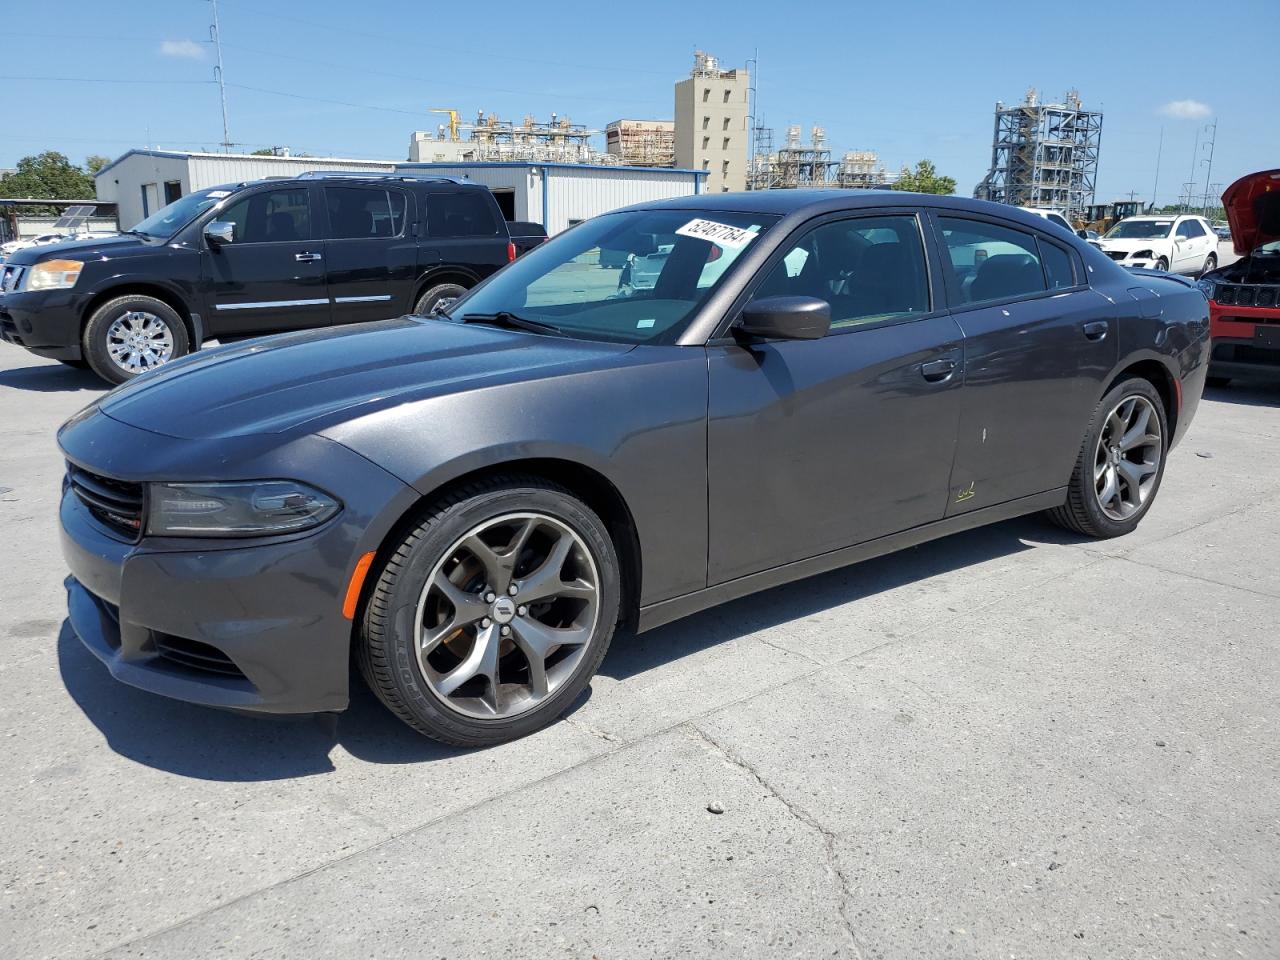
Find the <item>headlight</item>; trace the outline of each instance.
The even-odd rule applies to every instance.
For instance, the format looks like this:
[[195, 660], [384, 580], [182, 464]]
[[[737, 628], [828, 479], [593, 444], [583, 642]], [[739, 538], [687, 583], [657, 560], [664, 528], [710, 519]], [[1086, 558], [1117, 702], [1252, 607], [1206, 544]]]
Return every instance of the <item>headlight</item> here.
[[1155, 259], [1152, 249], [1146, 249], [1129, 254], [1129, 259]]
[[317, 526], [335, 515], [342, 507], [337, 500], [319, 490], [297, 481], [271, 480], [239, 483], [154, 483], [150, 485], [147, 533], [154, 536], [231, 537], [263, 536], [296, 532]]
[[1208, 300], [1213, 300], [1214, 296], [1214, 283], [1209, 280], [1201, 279], [1196, 281], [1196, 286]]
[[38, 263], [29, 269], [25, 281], [25, 289], [29, 291], [40, 290], [67, 289], [75, 286], [84, 264], [75, 260], [51, 260]]

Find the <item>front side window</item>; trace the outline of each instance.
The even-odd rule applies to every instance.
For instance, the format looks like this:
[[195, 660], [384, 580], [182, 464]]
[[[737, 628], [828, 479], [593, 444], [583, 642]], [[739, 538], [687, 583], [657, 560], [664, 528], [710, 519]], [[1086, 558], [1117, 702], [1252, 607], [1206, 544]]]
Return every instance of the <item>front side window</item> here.
[[335, 239], [390, 238], [401, 235], [404, 225], [405, 197], [400, 191], [372, 188], [324, 186], [324, 192], [330, 227], [330, 236]]
[[553, 327], [564, 336], [624, 343], [674, 343], [702, 304], [741, 256], [777, 221], [777, 216], [720, 211], [640, 210], [601, 215], [557, 236], [516, 260], [449, 310], [449, 319], [461, 322], [501, 322], [500, 314], [511, 314], [523, 320]]
[[825, 300], [831, 305], [832, 329], [878, 325], [910, 319], [931, 310], [926, 266], [918, 222], [911, 214], [836, 221], [811, 229], [777, 261], [753, 294], [753, 300], [776, 296], [807, 296]]
[[1036, 239], [1031, 234], [990, 223], [943, 216], [939, 219], [959, 301], [965, 305], [1038, 294], [1046, 290], [1045, 276], [1041, 267]]
[[306, 187], [264, 191], [252, 194], [233, 204], [217, 217], [218, 221], [234, 223], [233, 242], [237, 244], [252, 243], [289, 242], [311, 239], [310, 206]]
[[488, 197], [478, 191], [430, 192], [426, 199], [427, 229], [430, 236], [454, 238], [471, 237], [491, 237], [499, 234], [499, 226]]

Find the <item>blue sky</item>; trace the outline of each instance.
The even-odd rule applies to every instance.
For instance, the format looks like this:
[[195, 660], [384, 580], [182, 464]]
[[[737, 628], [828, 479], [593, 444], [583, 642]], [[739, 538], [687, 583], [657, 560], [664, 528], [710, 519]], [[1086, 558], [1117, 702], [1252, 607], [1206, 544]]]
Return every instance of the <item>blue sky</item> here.
[[[454, 106], [468, 119], [480, 109], [511, 119], [556, 112], [597, 130], [618, 117], [672, 117], [674, 82], [687, 74], [695, 47], [708, 50], [732, 67], [759, 53], [758, 105], [780, 143], [787, 124], [824, 125], [833, 149], [875, 149], [892, 169], [927, 156], [968, 195], [989, 164], [994, 102], [1017, 102], [1031, 85], [1053, 100], [1075, 87], [1088, 107], [1105, 110], [1098, 200], [1152, 192], [1160, 130], [1165, 131], [1158, 199], [1172, 202], [1192, 171], [1201, 185], [1207, 169], [1194, 152], [1195, 137], [1216, 117], [1219, 122], [1211, 181], [1225, 184], [1244, 172], [1280, 165], [1280, 129], [1268, 95], [1280, 6], [1275, 0], [1141, 5], [1078, 1], [1070, 30], [1050, 21], [1048, 4], [808, 2], [789, 6], [752, 0], [703, 4], [649, 0], [643, 3], [492, 2], [482, 3], [220, 0], [232, 140], [249, 149], [280, 143], [316, 155], [402, 159], [412, 130], [432, 128], [443, 119], [425, 108]], [[209, 33], [209, 0], [66, 0], [53, 6], [4, 1], [5, 47], [0, 83], [7, 116], [0, 128], [0, 167], [42, 149], [58, 149], [78, 161], [91, 152], [115, 156], [132, 147], [215, 148], [222, 136]]]

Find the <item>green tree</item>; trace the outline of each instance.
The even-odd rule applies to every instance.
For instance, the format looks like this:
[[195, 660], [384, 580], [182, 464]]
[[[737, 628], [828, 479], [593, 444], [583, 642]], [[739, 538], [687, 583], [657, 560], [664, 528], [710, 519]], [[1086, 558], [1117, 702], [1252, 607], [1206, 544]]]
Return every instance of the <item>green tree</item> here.
[[954, 193], [956, 186], [955, 178], [938, 175], [934, 163], [926, 158], [917, 163], [913, 171], [904, 166], [892, 187], [897, 190], [933, 194], [949, 195]]
[[91, 175], [95, 175], [111, 162], [110, 158], [102, 155], [89, 155], [85, 161], [85, 169]]
[[64, 154], [54, 151], [47, 151], [37, 155], [25, 157], [18, 161], [16, 172], [5, 175], [0, 181], [0, 196], [27, 199], [92, 199], [95, 195], [93, 178], [81, 168], [71, 163]]

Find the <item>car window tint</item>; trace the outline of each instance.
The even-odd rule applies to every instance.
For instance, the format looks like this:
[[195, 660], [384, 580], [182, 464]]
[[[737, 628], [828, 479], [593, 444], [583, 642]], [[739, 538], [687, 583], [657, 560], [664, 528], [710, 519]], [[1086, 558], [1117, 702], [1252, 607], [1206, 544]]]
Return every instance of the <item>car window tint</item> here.
[[1190, 220], [1185, 223], [1186, 232], [1185, 235], [1188, 238], [1196, 238], [1204, 235], [1205, 232], [1199, 222], [1194, 220]]
[[324, 190], [326, 207], [329, 215], [330, 235], [336, 239], [390, 238], [402, 234], [404, 221], [405, 197], [398, 191], [370, 188], [325, 186]]
[[1071, 256], [1065, 249], [1042, 239], [1040, 243], [1040, 251], [1049, 288], [1054, 289], [1069, 288], [1075, 285], [1073, 265]]
[[234, 204], [217, 217], [219, 221], [234, 223], [235, 227], [233, 243], [287, 242], [311, 239], [310, 211], [307, 191], [304, 187], [260, 192], [249, 196]]
[[838, 221], [815, 227], [794, 244], [771, 269], [753, 295], [753, 300], [773, 296], [809, 296], [827, 301], [831, 306], [832, 328], [859, 327], [899, 321], [930, 311], [929, 289], [920, 232], [914, 216], [902, 215]]
[[427, 232], [434, 237], [474, 237], [499, 235], [499, 226], [489, 197], [477, 191], [459, 191], [455, 192], [436, 192], [428, 194], [426, 205], [427, 213]]
[[1047, 290], [1035, 238], [1030, 234], [989, 223], [941, 216], [939, 220], [961, 303], [971, 304], [1037, 294]]
[[1072, 229], [1070, 225], [1066, 219], [1059, 215], [1055, 214], [1051, 214], [1047, 219], [1051, 222], [1056, 224], [1069, 231]]

